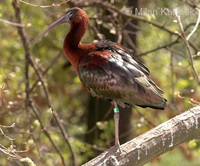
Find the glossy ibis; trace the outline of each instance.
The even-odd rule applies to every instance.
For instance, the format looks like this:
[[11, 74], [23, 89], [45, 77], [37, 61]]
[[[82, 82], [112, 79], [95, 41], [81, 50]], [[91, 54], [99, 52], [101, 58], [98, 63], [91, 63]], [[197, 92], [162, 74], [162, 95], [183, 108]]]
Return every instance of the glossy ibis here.
[[50, 30], [54, 28], [59, 25], [67, 22], [70, 23], [70, 30], [65, 38], [63, 47], [65, 55], [70, 62], [74, 68], [84, 86], [88, 89], [90, 93], [94, 96], [107, 99], [113, 102], [114, 108], [115, 134], [115, 147], [119, 147], [118, 127], [119, 121], [119, 109], [117, 105], [124, 107], [130, 105], [136, 105], [142, 107], [150, 107], [156, 109], [163, 109], [166, 105], [166, 99], [162, 97], [162, 91], [149, 77], [149, 70], [141, 63], [135, 60], [132, 55], [113, 42], [105, 40], [88, 44], [83, 44], [80, 42], [88, 26], [88, 17], [85, 11], [77, 7], [75, 7], [67, 11], [65, 15], [58, 20], [52, 24], [41, 34], [40, 39]]

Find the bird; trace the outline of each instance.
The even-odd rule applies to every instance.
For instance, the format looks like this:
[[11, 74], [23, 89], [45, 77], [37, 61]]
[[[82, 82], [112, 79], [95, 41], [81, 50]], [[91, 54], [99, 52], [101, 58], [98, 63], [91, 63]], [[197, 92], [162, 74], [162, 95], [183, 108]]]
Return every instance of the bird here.
[[87, 13], [82, 9], [78, 7], [75, 7], [70, 9], [59, 19], [47, 27], [40, 35], [40, 40], [44, 37], [47, 32], [64, 23], [70, 23], [70, 29], [64, 40], [63, 49], [66, 57], [69, 61], [78, 75], [84, 87], [86, 87], [92, 96], [105, 99], [111, 101], [114, 107], [114, 120], [115, 124], [114, 128], [115, 132], [115, 147], [120, 150], [119, 135], [119, 106], [123, 107], [134, 106], [134, 105], [145, 108], [148, 107], [155, 109], [165, 109], [167, 100], [163, 96], [163, 91], [150, 79], [150, 72], [146, 66], [134, 58], [134, 56], [115, 42], [104, 40], [87, 44], [81, 43], [81, 40], [85, 33], [88, 27], [89, 19]]

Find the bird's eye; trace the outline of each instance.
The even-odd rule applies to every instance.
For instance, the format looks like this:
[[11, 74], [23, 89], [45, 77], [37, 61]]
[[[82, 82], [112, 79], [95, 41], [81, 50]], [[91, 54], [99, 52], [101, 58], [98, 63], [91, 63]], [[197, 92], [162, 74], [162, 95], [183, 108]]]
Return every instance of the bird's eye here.
[[68, 16], [69, 20], [71, 20], [71, 18], [73, 15], [72, 11], [66, 13]]

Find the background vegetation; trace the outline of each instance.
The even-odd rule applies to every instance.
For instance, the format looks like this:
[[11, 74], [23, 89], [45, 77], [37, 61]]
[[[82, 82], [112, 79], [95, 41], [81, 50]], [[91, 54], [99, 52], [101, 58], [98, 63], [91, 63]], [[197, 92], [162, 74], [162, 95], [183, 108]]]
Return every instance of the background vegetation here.
[[[121, 122], [121, 139], [125, 135], [127, 141], [159, 124], [192, 107], [199, 104], [200, 96], [200, 80], [199, 76], [200, 70], [200, 45], [199, 41], [200, 31], [198, 27], [200, 20], [200, 4], [198, 0], [186, 0], [164, 1], [153, 0], [127, 1], [112, 0], [97, 3], [91, 0], [66, 1], [58, 0], [54, 1], [46, 0], [41, 1], [1, 0], [0, 11], [0, 124], [0, 155], [1, 165], [25, 165], [33, 163], [37, 165], [79, 165], [89, 160], [112, 145], [114, 137], [114, 133], [112, 114], [112, 108], [109, 103], [101, 105], [101, 100], [97, 99], [93, 102], [89, 94], [82, 86], [77, 76], [62, 52], [62, 47], [64, 38], [69, 29], [69, 25], [64, 24], [52, 31], [40, 42], [38, 36], [45, 28], [64, 14], [66, 10], [74, 6], [82, 7], [88, 14], [90, 18], [89, 29], [83, 39], [83, 44], [106, 38], [123, 45], [132, 53], [134, 57], [140, 59], [151, 70], [151, 78], [165, 91], [164, 95], [168, 102], [167, 108], [163, 111], [133, 107], [132, 110], [121, 112], [127, 115], [120, 120], [130, 125], [123, 128], [126, 124]], [[146, 165], [186, 165], [199, 165], [200, 145], [200, 140], [193, 140], [154, 160]], [[140, 14], [135, 12], [135, 8], [142, 9]]]

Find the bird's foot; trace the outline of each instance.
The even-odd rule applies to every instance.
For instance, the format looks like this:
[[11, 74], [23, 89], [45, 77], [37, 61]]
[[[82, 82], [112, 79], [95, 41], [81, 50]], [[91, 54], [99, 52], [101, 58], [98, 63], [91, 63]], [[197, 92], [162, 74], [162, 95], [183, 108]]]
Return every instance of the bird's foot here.
[[114, 153], [118, 153], [122, 154], [122, 151], [119, 143], [117, 144], [116, 144], [109, 149], [109, 151]]

